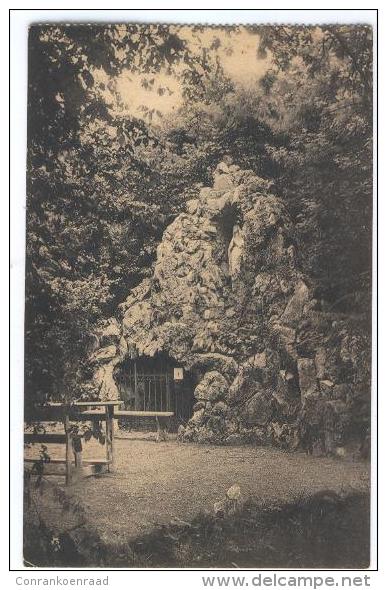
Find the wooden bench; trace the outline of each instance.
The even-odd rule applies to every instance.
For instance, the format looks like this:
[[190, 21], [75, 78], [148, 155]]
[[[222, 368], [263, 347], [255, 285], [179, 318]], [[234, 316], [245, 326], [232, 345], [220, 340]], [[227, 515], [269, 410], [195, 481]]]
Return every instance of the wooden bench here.
[[[67, 477], [67, 466], [65, 460], [61, 459], [53, 458], [47, 463], [43, 463], [43, 475], [48, 476], [66, 476], [66, 484], [71, 482], [80, 478], [91, 476], [104, 473], [110, 464], [106, 459], [90, 459], [82, 461], [81, 465], [77, 464], [71, 468], [70, 474], [71, 472], [70, 478]], [[35, 465], [39, 460], [35, 458], [25, 458], [24, 461], [27, 464]]]
[[[63, 422], [64, 432], [25, 432], [24, 437], [25, 444], [65, 444], [65, 459], [51, 459], [47, 462], [38, 458], [25, 458], [25, 463], [33, 465], [39, 463], [44, 475], [66, 475], [66, 486], [73, 480], [110, 471], [114, 463], [114, 407], [122, 404], [120, 400], [97, 402], [92, 401], [82, 402], [76, 402], [72, 404], [51, 403], [41, 407], [34, 408], [32, 421], [40, 423], [58, 421]], [[70, 419], [77, 421], [90, 420], [87, 410], [95, 407], [99, 409], [91, 412], [98, 415], [98, 420], [106, 422], [105, 435], [105, 459], [83, 459], [82, 439], [71, 432]]]
[[[114, 423], [115, 419], [127, 417], [134, 417], [155, 418], [157, 430], [157, 440], [165, 440], [167, 423], [174, 415], [174, 412], [127, 410], [116, 410], [115, 408], [123, 403], [119, 400], [112, 401], [90, 401], [76, 402], [72, 404], [52, 403], [34, 409], [32, 421], [41, 423], [50, 422], [62, 422], [64, 426], [64, 432], [25, 432], [24, 437], [25, 444], [65, 444], [65, 459], [51, 459], [47, 462], [42, 461], [38, 458], [25, 458], [25, 463], [34, 465], [39, 461], [43, 468], [43, 475], [65, 475], [67, 484], [77, 479], [110, 471], [114, 466]], [[106, 422], [105, 443], [106, 459], [83, 459], [82, 445], [80, 437], [74, 436], [71, 431], [70, 421], [102, 421]]]
[[[165, 433], [167, 426], [167, 422], [174, 416], [174, 412], [169, 411], [129, 410], [120, 410], [114, 409], [114, 419], [129, 417], [140, 418], [155, 418], [157, 432], [157, 436], [159, 440], [165, 439]], [[90, 420], [99, 420], [103, 419], [103, 410], [99, 409], [93, 410], [86, 410], [80, 415], [84, 418]]]
[[157, 418], [162, 417], [168, 418], [174, 416], [174, 412], [160, 411], [152, 411], [122, 410], [118, 410], [113, 413], [115, 417], [125, 416], [144, 417], [153, 417]]

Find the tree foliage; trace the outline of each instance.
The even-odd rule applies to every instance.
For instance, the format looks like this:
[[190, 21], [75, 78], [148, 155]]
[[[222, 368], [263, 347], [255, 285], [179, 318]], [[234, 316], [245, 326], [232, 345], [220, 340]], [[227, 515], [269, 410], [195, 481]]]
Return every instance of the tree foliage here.
[[[31, 27], [29, 45], [27, 255], [26, 274], [26, 399], [58, 395], [79, 396], [83, 361], [91, 333], [98, 322], [112, 314], [130, 289], [151, 273], [157, 245], [165, 228], [203, 184], [210, 184], [212, 170], [226, 153], [243, 168], [250, 168], [270, 183], [272, 190], [286, 199], [295, 225], [301, 265], [315, 281], [317, 292], [332, 309], [350, 313], [362, 311], [369, 305], [372, 208], [372, 34], [368, 27], [265, 27], [250, 29], [257, 44], [257, 58], [270, 55], [270, 67], [259, 81], [243, 87], [227, 75], [217, 52], [220, 41], [195, 53], [179, 28], [162, 25], [104, 26], [43, 26]], [[138, 116], [125, 110], [117, 90], [117, 79], [124, 70], [143, 77], [141, 83], [149, 93], [172, 94], [167, 84], [156, 84], [160, 72], [178, 81], [184, 99], [177, 113], [163, 116], [145, 103]], [[203, 29], [195, 26], [192, 33], [200, 36]]]

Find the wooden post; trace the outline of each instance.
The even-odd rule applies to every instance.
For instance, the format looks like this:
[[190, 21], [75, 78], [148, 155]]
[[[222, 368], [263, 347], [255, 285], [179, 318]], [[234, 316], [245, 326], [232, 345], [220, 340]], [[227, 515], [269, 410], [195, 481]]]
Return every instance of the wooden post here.
[[68, 410], [66, 407], [65, 410], [64, 425], [66, 437], [66, 485], [69, 485], [71, 483], [72, 469], [72, 439], [70, 429]]
[[157, 432], [156, 435], [156, 442], [166, 441], [167, 439], [166, 429], [166, 425], [162, 417], [157, 416], [155, 417], [156, 421]]
[[72, 473], [72, 481], [78, 481], [84, 477], [84, 470], [82, 458], [82, 453], [75, 453], [74, 451], [75, 463], [75, 467]]
[[156, 442], [160, 442], [161, 438], [160, 424], [159, 421], [158, 416], [155, 417], [156, 423]]
[[110, 444], [110, 426], [109, 411], [109, 407], [107, 404], [105, 407], [105, 434], [106, 438], [105, 443], [106, 459], [108, 462], [107, 468], [109, 472], [110, 470], [110, 458], [111, 460], [110, 453], [111, 449]]
[[72, 441], [73, 445], [73, 449], [75, 461], [75, 465], [76, 469], [80, 472], [82, 471], [83, 461], [83, 456], [82, 439], [78, 436], [74, 437]]
[[110, 471], [110, 466], [113, 470], [114, 464], [114, 405], [105, 405], [106, 427], [106, 459], [110, 462], [108, 465], [108, 471]]
[[111, 463], [113, 469], [114, 467], [114, 448], [115, 444], [114, 439], [115, 422], [114, 417], [114, 405], [110, 406], [109, 407], [110, 431], [110, 443]]

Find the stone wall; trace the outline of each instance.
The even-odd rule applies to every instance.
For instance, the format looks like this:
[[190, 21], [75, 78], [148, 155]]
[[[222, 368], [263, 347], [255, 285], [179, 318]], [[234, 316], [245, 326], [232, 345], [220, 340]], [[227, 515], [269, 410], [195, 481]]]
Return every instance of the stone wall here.
[[119, 309], [119, 320], [109, 320], [101, 330], [91, 360], [94, 366], [94, 383], [103, 398], [113, 398], [118, 396], [113, 372], [129, 352], [152, 357], [159, 352], [167, 353], [197, 376], [194, 412], [188, 424], [180, 427], [179, 436], [182, 441], [215, 442], [228, 444], [246, 441], [277, 444], [289, 448], [303, 446], [314, 450], [319, 446], [330, 453], [340, 446], [351, 431], [362, 432], [367, 422], [367, 408], [369, 393], [369, 340], [363, 318], [347, 318], [323, 311], [313, 295], [313, 282], [299, 270], [292, 227], [283, 200], [269, 193], [269, 184], [249, 171], [221, 162], [215, 171], [213, 187], [202, 187], [197, 199], [187, 202], [186, 211], [179, 215], [165, 231], [158, 249], [153, 277], [132, 290]]

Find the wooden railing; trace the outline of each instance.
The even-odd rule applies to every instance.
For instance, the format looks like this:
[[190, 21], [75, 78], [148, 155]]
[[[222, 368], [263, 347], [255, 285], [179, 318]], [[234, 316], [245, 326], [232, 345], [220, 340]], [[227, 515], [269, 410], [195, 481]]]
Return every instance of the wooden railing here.
[[[63, 432], [25, 432], [24, 437], [25, 444], [65, 444], [65, 454], [64, 458], [46, 460], [33, 458], [25, 458], [25, 463], [33, 466], [38, 464], [44, 475], [65, 475], [67, 485], [75, 479], [86, 477], [111, 470], [114, 465], [114, 407], [119, 406], [123, 402], [118, 401], [92, 402], [76, 402], [72, 404], [50, 403], [41, 407], [35, 407], [29, 418], [30, 421], [37, 422], [41, 425], [47, 422], [58, 422], [63, 424]], [[105, 421], [105, 459], [90, 459], [84, 460], [83, 455], [82, 438], [74, 432], [71, 427], [70, 420], [77, 421], [92, 420], [87, 411], [90, 407], [98, 407], [98, 421]]]
[[[50, 458], [47, 462], [34, 458], [25, 458], [25, 464], [34, 466], [39, 462], [44, 475], [65, 475], [66, 485], [80, 478], [111, 471], [114, 466], [114, 437], [115, 419], [127, 417], [145, 418], [154, 417], [158, 433], [157, 440], [164, 440], [167, 421], [174, 416], [174, 412], [126, 410], [116, 410], [122, 403], [119, 399], [112, 401], [88, 401], [76, 402], [72, 404], [52, 403], [39, 407], [35, 407], [29, 418], [29, 422], [38, 422], [40, 426], [46, 422], [58, 422], [63, 424], [63, 432], [25, 432], [24, 437], [25, 444], [65, 444], [65, 458]], [[82, 437], [74, 433], [70, 421], [105, 421], [105, 459], [83, 459]]]

